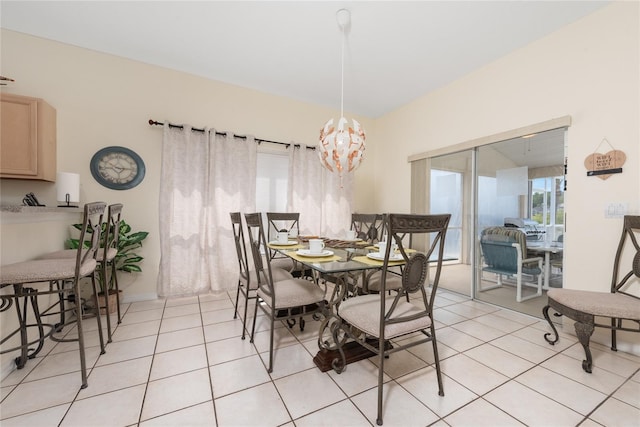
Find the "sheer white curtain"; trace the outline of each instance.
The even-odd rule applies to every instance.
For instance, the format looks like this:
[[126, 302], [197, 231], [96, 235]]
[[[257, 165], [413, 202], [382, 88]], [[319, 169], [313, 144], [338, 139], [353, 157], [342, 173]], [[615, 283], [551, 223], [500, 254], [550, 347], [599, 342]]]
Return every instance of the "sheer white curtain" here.
[[353, 193], [353, 173], [344, 173], [342, 178], [336, 173], [332, 173], [323, 167], [324, 183], [324, 190], [322, 202], [323, 224], [322, 236], [335, 237], [344, 237], [345, 231], [349, 229], [351, 224], [351, 220]]
[[202, 132], [192, 131], [190, 126], [172, 128], [165, 122], [163, 139], [159, 210], [161, 256], [158, 283], [158, 294], [162, 297], [194, 294], [231, 289], [236, 286], [237, 274], [237, 263], [229, 215], [231, 211], [251, 211], [255, 209], [255, 195], [256, 145], [252, 137], [236, 138], [231, 134], [219, 135], [212, 129], [206, 129]]
[[315, 150], [309, 150], [304, 144], [297, 147], [291, 145], [289, 155], [289, 167], [287, 207], [287, 212], [300, 212], [300, 220], [301, 234], [318, 235], [333, 237], [339, 237], [344, 235], [344, 231], [350, 227], [351, 206], [352, 198], [352, 184], [353, 180], [350, 174], [345, 174], [342, 180], [342, 187], [339, 176], [328, 171], [321, 164]]

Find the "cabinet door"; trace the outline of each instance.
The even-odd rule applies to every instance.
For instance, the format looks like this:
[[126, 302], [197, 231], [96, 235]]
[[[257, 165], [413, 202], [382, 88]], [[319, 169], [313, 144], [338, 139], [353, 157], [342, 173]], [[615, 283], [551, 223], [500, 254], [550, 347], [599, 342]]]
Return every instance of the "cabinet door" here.
[[0, 111], [0, 178], [9, 178], [43, 180], [55, 182], [56, 174], [56, 110], [42, 99], [22, 96], [13, 94], [0, 93], [1, 106]]
[[37, 131], [37, 100], [29, 98], [7, 98], [3, 97], [1, 111], [1, 130], [0, 170], [2, 174], [36, 176], [38, 172]]

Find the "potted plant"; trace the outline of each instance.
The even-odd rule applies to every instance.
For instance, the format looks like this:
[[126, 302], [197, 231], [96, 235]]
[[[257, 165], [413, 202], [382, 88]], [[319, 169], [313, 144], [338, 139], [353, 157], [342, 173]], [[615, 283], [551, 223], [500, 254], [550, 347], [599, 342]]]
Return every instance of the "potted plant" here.
[[[144, 231], [132, 232], [131, 226], [121, 219], [119, 228], [118, 251], [115, 260], [117, 271], [123, 271], [129, 273], [141, 272], [142, 270], [139, 264], [144, 258], [136, 253], [136, 249], [142, 247], [142, 241], [148, 236], [148, 232]], [[109, 295], [108, 313], [113, 313], [116, 309], [116, 304], [115, 291], [113, 282], [106, 283], [107, 281], [100, 270], [97, 278], [100, 289], [99, 297], [103, 296], [106, 291]], [[77, 249], [80, 243], [79, 239], [71, 238], [66, 241], [68, 249]], [[104, 235], [106, 231], [107, 224], [103, 223], [101, 233], [101, 241], [104, 241]], [[80, 231], [82, 224], [73, 224], [73, 227]], [[101, 308], [101, 313], [104, 314], [104, 308]], [[103, 301], [103, 298], [98, 298], [99, 301]]]

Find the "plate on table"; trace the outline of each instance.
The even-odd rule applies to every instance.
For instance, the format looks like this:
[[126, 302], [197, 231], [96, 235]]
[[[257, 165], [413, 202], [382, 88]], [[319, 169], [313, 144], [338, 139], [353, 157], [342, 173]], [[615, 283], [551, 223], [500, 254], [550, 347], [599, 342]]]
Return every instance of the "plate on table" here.
[[276, 240], [272, 241], [270, 241], [269, 244], [273, 246], [293, 246], [298, 244], [298, 242], [299, 241], [295, 240], [296, 241], [290, 240], [286, 243], [281, 243]]
[[296, 251], [296, 254], [307, 257], [326, 257], [334, 255], [334, 252], [329, 250], [324, 250], [320, 253], [313, 253], [308, 249], [300, 249]]
[[[384, 255], [380, 255], [379, 252], [371, 252], [366, 254], [368, 258], [380, 261], [384, 261]], [[395, 254], [388, 259], [391, 261], [400, 261], [404, 260], [402, 254], [397, 253], [399, 254]]]

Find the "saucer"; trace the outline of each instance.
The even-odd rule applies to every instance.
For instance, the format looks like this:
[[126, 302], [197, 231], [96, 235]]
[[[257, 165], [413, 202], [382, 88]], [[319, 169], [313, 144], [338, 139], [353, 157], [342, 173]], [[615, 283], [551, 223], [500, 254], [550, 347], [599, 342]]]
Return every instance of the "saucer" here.
[[276, 240], [269, 242], [269, 245], [276, 246], [293, 246], [298, 244], [298, 241], [294, 241], [290, 240], [286, 243], [281, 243]]
[[307, 257], [326, 257], [331, 256], [335, 253], [334, 252], [329, 250], [324, 250], [320, 253], [313, 253], [308, 249], [300, 249], [296, 251], [296, 254]]
[[[371, 252], [366, 254], [368, 258], [380, 261], [384, 261], [384, 255], [380, 255], [379, 252]], [[400, 254], [395, 254], [392, 256], [390, 256], [389, 261], [400, 261], [404, 260], [403, 256]]]

